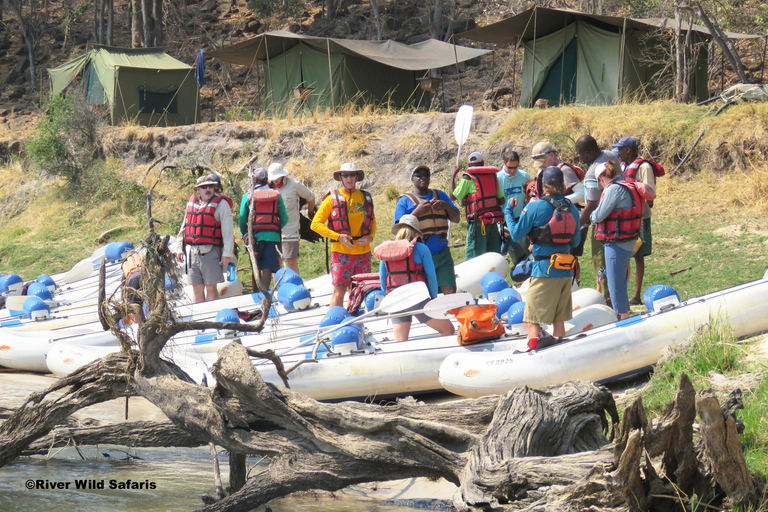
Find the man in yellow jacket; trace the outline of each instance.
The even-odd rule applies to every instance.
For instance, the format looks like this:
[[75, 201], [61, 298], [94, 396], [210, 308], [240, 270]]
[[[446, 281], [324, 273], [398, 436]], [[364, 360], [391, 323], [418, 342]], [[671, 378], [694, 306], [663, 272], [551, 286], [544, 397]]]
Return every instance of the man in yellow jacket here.
[[344, 163], [339, 170], [333, 172], [333, 178], [341, 183], [341, 188], [330, 191], [323, 200], [312, 221], [311, 229], [321, 235], [334, 241], [331, 247], [331, 273], [334, 289], [329, 306], [343, 306], [344, 297], [352, 281], [352, 275], [371, 272], [370, 244], [376, 235], [376, 225], [371, 195], [366, 191], [357, 189], [356, 184], [364, 179], [364, 172], [351, 163]]

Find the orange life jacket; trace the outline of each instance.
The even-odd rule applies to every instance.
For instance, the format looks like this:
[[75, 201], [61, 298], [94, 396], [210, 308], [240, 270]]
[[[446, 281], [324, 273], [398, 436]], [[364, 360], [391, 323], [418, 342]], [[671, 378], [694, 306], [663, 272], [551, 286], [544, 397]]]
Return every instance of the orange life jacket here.
[[629, 191], [634, 204], [630, 208], [622, 210], [613, 210], [605, 220], [596, 224], [595, 229], [595, 239], [607, 242], [615, 242], [636, 239], [639, 235], [642, 224], [645, 201], [635, 184], [624, 182], [614, 182], [605, 189], [601, 197], [605, 195], [605, 191], [611, 186], [617, 185], [623, 187]]
[[[447, 212], [438, 212], [430, 207], [427, 212], [416, 217], [419, 219], [419, 229], [423, 232], [425, 240], [429, 235], [447, 236], [449, 224], [449, 220]], [[413, 193], [407, 192], [399, 197], [406, 197], [416, 206], [426, 201]], [[440, 198], [438, 191], [434, 189], [432, 191], [432, 200]]]
[[222, 246], [223, 244], [221, 229], [221, 223], [215, 219], [214, 214], [219, 203], [224, 197], [219, 195], [214, 195], [212, 199], [205, 205], [197, 201], [198, 195], [192, 195], [188, 202], [185, 215], [184, 245], [204, 245], [208, 244]]
[[462, 199], [462, 205], [464, 206], [467, 219], [472, 222], [479, 219], [486, 224], [490, 224], [502, 221], [503, 215], [499, 204], [504, 200], [498, 197], [498, 182], [496, 175], [500, 169], [493, 167], [468, 167], [465, 172], [465, 179], [472, 179], [476, 189], [474, 193], [469, 194]]
[[261, 188], [253, 191], [253, 198], [250, 190], [248, 193], [249, 201], [253, 200], [253, 211], [252, 224], [253, 232], [281, 232], [278, 203], [280, 196], [278, 191], [266, 188]]
[[416, 239], [410, 240], [403, 239], [401, 240], [390, 240], [383, 243], [374, 249], [374, 256], [380, 260], [386, 262], [387, 273], [386, 282], [386, 293], [397, 287], [405, 284], [419, 281], [423, 282], [427, 282], [426, 274], [423, 265], [416, 265], [414, 257], [414, 249], [417, 242]]
[[[332, 207], [331, 214], [327, 223], [328, 228], [337, 233], [351, 235], [351, 231], [348, 219], [346, 197], [338, 190], [331, 190], [324, 198], [330, 195], [332, 200]], [[371, 228], [374, 218], [373, 201], [369, 192], [361, 190], [364, 196], [364, 203], [365, 215], [361, 230], [360, 236], [364, 236], [370, 234]]]

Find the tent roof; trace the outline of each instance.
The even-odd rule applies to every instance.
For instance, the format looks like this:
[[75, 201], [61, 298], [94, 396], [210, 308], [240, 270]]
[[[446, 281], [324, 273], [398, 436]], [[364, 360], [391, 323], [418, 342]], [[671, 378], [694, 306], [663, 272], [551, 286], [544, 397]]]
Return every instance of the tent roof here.
[[[589, 14], [569, 9], [558, 9], [538, 7], [534, 7], [518, 14], [489, 25], [457, 34], [458, 37], [478, 41], [490, 43], [510, 44], [521, 40], [531, 40], [535, 37], [541, 37], [557, 31], [579, 19], [597, 21], [607, 25], [619, 28], [624, 27], [625, 21], [627, 29], [648, 32], [663, 28], [674, 29], [675, 20], [664, 18], [634, 18]], [[703, 26], [682, 22], [682, 29], [686, 31], [690, 29], [706, 38], [711, 37], [709, 30]], [[762, 37], [757, 35], [724, 32], [730, 39], [749, 39]], [[534, 31], [534, 14], [536, 27]]]
[[460, 46], [431, 39], [418, 43], [407, 45], [390, 40], [380, 41], [355, 40], [309, 36], [282, 30], [265, 32], [253, 38], [234, 45], [207, 52], [208, 55], [233, 64], [252, 65], [257, 61], [265, 61], [283, 53], [301, 42], [325, 53], [329, 48], [334, 52], [364, 57], [395, 68], [407, 70], [422, 70], [450, 66], [479, 56], [491, 51]]

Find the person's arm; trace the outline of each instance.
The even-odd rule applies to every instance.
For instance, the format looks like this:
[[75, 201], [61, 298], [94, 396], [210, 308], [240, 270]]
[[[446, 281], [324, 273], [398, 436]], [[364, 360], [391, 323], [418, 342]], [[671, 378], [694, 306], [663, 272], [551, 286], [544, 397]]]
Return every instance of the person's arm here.
[[576, 230], [573, 238], [571, 242], [571, 247], [574, 248], [578, 247], [581, 241], [581, 230], [579, 226], [579, 211], [577, 207], [573, 204], [571, 204], [571, 213], [575, 219], [576, 225]]
[[250, 204], [247, 193], [242, 196], [241, 202], [238, 222], [240, 231], [242, 236], [245, 236], [247, 232], [248, 217], [250, 210]]
[[175, 253], [176, 257], [179, 262], [183, 262], [185, 257], [184, 250], [184, 232], [185, 228], [186, 214], [185, 214], [175, 241], [170, 250]]
[[613, 212], [621, 196], [621, 191], [622, 187], [618, 185], [610, 186], [606, 189], [603, 197], [595, 209], [590, 215], [590, 219], [591, 223], [595, 224], [604, 220]]
[[381, 260], [379, 262], [379, 274], [381, 290], [386, 293], [386, 281], [387, 271], [385, 261]]
[[515, 224], [510, 229], [510, 235], [513, 241], [522, 241], [534, 227], [536, 204], [531, 202], [522, 212], [521, 215]]
[[[651, 187], [655, 190], [656, 182], [654, 173], [653, 168], [650, 163], [644, 162], [639, 166], [638, 171], [637, 179], [642, 182]], [[654, 201], [652, 200], [647, 200], [646, 202], [648, 206], [652, 208]]]
[[[431, 253], [426, 245], [418, 241], [415, 245], [415, 252], [421, 260], [420, 264], [424, 267], [424, 271], [427, 278], [427, 282], [430, 294], [432, 298], [437, 297], [438, 289], [436, 272]], [[413, 261], [417, 261], [415, 257]]]
[[313, 192], [301, 182], [294, 180], [294, 181], [298, 195], [307, 202], [308, 213], [312, 213], [315, 209], [315, 196]]
[[460, 222], [460, 212], [447, 195], [440, 191], [437, 192], [437, 197], [433, 197], [431, 203], [433, 208], [438, 212], [444, 212], [447, 216], [450, 222], [455, 223]]
[[584, 197], [584, 185], [580, 182], [571, 187], [573, 192], [565, 197], [573, 203], [578, 203], [583, 201]]
[[507, 201], [503, 209], [503, 213], [506, 221], [506, 225], [508, 229], [511, 233], [512, 228], [515, 224], [514, 213], [514, 206], [511, 204], [515, 198], [510, 197], [510, 201]]
[[281, 230], [289, 222], [289, 217], [282, 197], [278, 197], [278, 212], [280, 223]]
[[222, 255], [222, 265], [226, 266], [234, 255], [234, 231], [232, 211], [229, 205], [229, 201], [221, 200], [218, 204], [213, 216], [221, 223], [221, 234], [223, 242]]
[[330, 216], [332, 208], [332, 203], [331, 196], [329, 196], [323, 200], [312, 220], [311, 229], [322, 236], [330, 239], [337, 242], [339, 238], [339, 233], [333, 231], [324, 224]]
[[598, 201], [594, 201], [586, 200], [586, 206], [581, 210], [580, 219], [580, 226], [587, 226], [591, 223], [590, 216], [593, 211], [597, 208]]
[[414, 206], [411, 200], [404, 196], [397, 201], [393, 221], [393, 225], [397, 223], [403, 215], [412, 213], [414, 209]]
[[459, 200], [460, 198], [455, 196], [456, 184], [456, 178], [461, 168], [457, 165], [454, 165], [452, 172], [451, 179], [451, 183], [449, 195], [452, 201]]

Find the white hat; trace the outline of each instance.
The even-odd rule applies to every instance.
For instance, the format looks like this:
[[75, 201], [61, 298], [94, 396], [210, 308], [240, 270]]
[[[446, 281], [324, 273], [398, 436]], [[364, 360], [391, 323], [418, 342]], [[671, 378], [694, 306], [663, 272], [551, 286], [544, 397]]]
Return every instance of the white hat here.
[[600, 163], [595, 169], [595, 180], [599, 180], [600, 176], [607, 171], [607, 168], [605, 163]]
[[269, 164], [268, 171], [268, 177], [269, 181], [273, 181], [290, 174], [284, 169], [283, 165], [277, 162]]
[[357, 171], [357, 180], [361, 181], [365, 179], [365, 172], [357, 168], [355, 164], [350, 162], [343, 163], [339, 170], [333, 171], [333, 179], [340, 182], [340, 178], [339, 173], [344, 172]]

